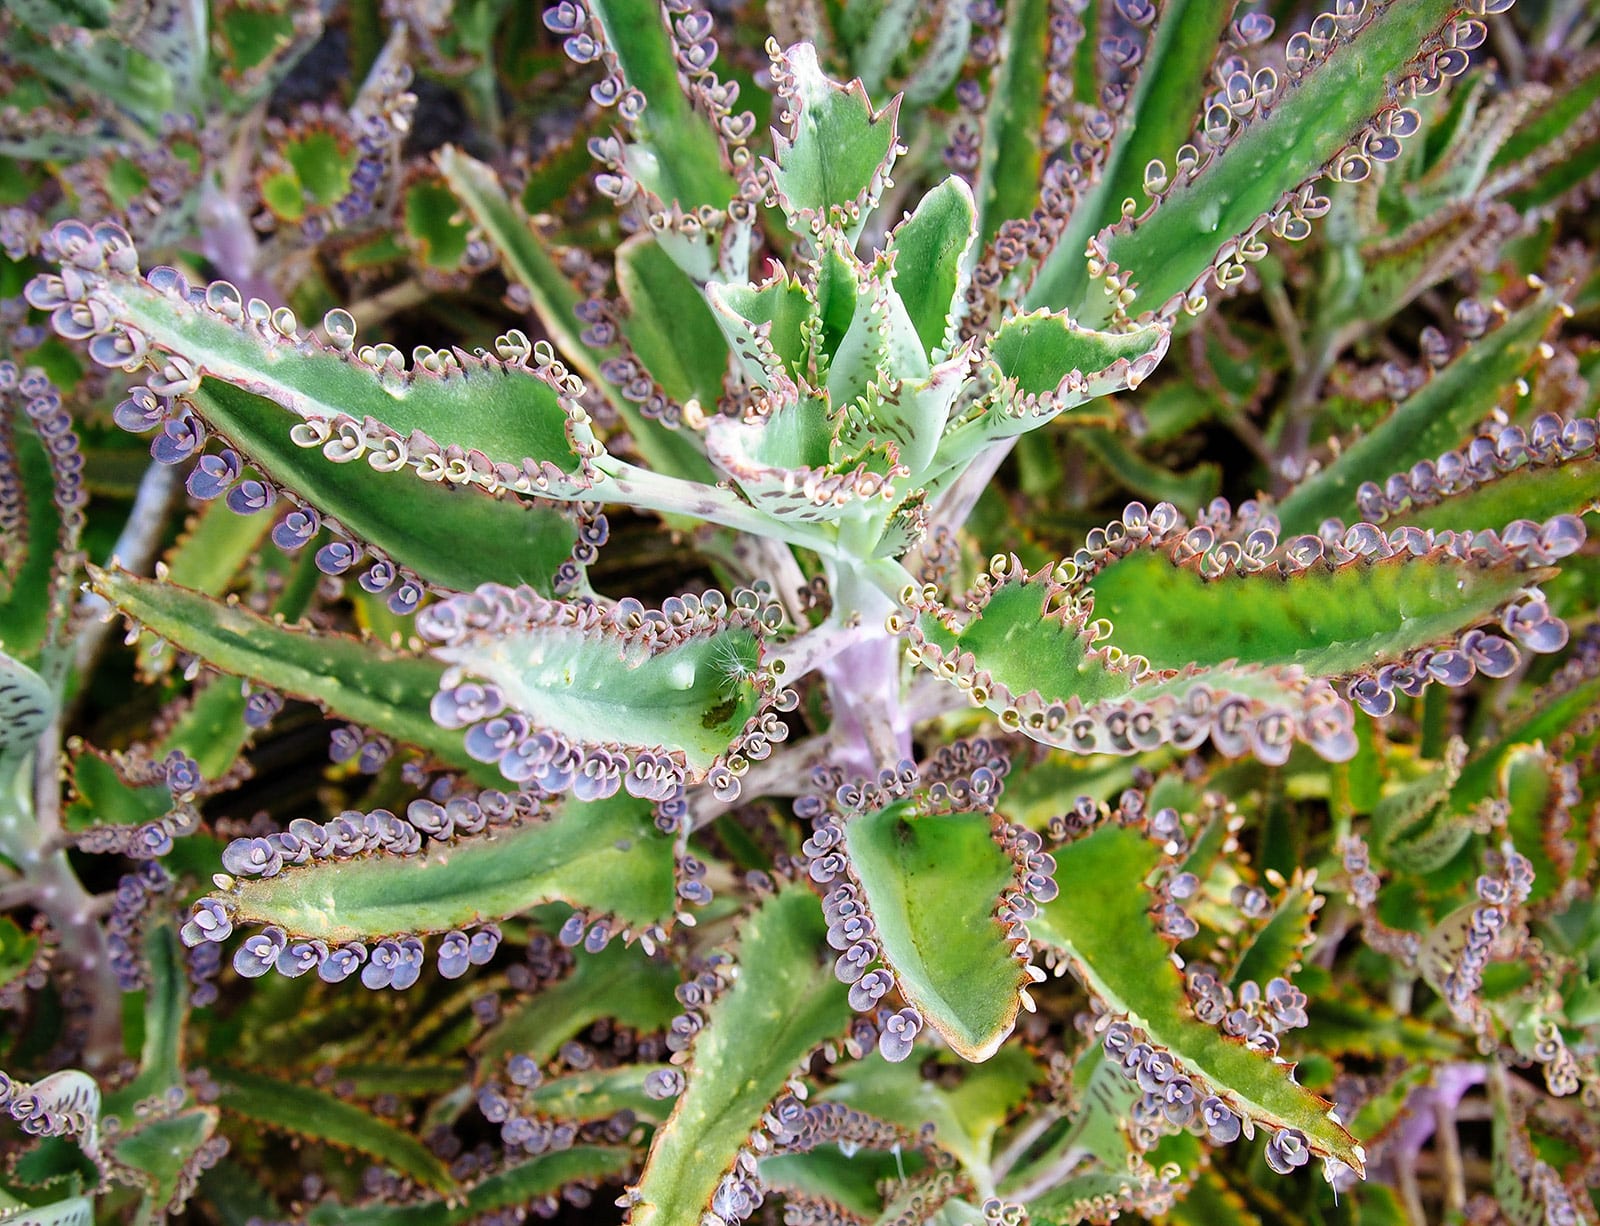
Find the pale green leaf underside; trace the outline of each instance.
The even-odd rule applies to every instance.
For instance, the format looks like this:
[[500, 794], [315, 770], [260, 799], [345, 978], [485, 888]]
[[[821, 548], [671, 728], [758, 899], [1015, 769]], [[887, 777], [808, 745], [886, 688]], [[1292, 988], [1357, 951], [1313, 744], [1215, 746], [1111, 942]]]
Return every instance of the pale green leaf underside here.
[[727, 626], [654, 653], [568, 627], [539, 627], [503, 632], [491, 640], [436, 648], [434, 655], [500, 687], [508, 703], [540, 727], [555, 731], [574, 742], [589, 744], [619, 743], [649, 749], [661, 747], [683, 753], [691, 772], [704, 772], [719, 760], [762, 704], [762, 694], [753, 677], [760, 646], [754, 634], [743, 626]]
[[307, 420], [372, 417], [406, 438], [416, 430], [443, 447], [455, 445], [520, 468], [525, 459], [552, 464], [563, 473], [576, 477], [583, 465], [568, 432], [571, 427], [585, 444], [593, 440], [587, 428], [573, 424], [555, 389], [529, 367], [507, 365], [462, 353], [460, 368], [443, 377], [419, 368], [407, 377], [383, 378], [357, 361], [310, 343], [265, 342], [214, 312], [174, 300], [142, 280], [117, 276], [92, 291], [94, 299], [157, 345], [187, 359], [197, 372], [265, 397]]

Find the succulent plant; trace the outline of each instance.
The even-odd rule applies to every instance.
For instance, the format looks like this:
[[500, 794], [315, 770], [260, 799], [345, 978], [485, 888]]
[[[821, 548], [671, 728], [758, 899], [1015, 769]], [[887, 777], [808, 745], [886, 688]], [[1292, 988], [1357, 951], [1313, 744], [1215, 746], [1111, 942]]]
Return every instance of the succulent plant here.
[[1592, 191], [1600, 173], [1600, 54], [1583, 4], [1341, 0], [1327, 13], [1164, 0], [768, 5], [760, 19], [670, 1], [558, 0], [533, 20], [513, 4], [56, 4], [29, 0], [1, 18], [6, 203], [0, 235], [0, 1000], [16, 1017], [2, 1042], [0, 1222], [491, 1223], [564, 1215], [666, 1225], [896, 1223], [1590, 1221], [1597, 1215], [1600, 651], [1588, 514], [1600, 506]]

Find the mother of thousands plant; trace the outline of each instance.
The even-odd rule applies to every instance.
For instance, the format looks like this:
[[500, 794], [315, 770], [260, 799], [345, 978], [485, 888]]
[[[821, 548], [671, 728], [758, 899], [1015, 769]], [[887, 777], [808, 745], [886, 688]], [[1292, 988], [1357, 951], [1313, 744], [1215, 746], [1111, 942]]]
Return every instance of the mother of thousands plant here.
[[1590, 5], [1566, 1], [1338, 0], [1330, 12], [1201, 0], [774, 0], [732, 15], [670, 0], [557, 0], [537, 22], [502, 0], [17, 2], [0, 19], [0, 240], [0, 989], [5, 1007], [0, 1223], [497, 1223], [552, 1216], [674, 1226], [1106, 1222], [1125, 1213], [1179, 1223], [1594, 1223], [1600, 1182], [1600, 629], [1600, 562], [1582, 518], [1600, 506], [1594, 187], [1600, 180], [1600, 59]]

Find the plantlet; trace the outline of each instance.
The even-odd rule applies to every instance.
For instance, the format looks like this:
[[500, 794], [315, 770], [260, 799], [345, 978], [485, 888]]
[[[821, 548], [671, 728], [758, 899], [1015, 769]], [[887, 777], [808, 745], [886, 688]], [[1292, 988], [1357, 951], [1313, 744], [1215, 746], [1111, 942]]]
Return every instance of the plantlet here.
[[[534, 25], [513, 5], [353, 5], [308, 21], [275, 4], [72, 9], [36, 2], [1, 20], [24, 109], [0, 112], [0, 146], [19, 186], [5, 215], [0, 389], [0, 901], [0, 989], [17, 1012], [0, 1098], [19, 1131], [0, 1188], [0, 1221], [497, 1222], [602, 1210], [639, 1224], [987, 1222], [1590, 1220], [1596, 1054], [1597, 572], [1584, 517], [1600, 503], [1589, 194], [1600, 149], [1600, 70], [1583, 6], [1341, 1], [1325, 14], [1145, 0], [768, 7], [771, 39], [678, 1], [560, 0]], [[322, 32], [317, 54], [349, 56], [350, 97], [303, 102]], [[452, 142], [434, 140], [436, 96], [460, 109]]]

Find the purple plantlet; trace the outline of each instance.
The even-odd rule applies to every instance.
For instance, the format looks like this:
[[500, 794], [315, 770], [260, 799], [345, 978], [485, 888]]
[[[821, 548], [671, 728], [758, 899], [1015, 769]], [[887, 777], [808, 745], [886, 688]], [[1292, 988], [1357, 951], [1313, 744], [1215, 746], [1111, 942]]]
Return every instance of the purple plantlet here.
[[321, 527], [320, 516], [312, 509], [298, 509], [292, 511], [274, 527], [271, 535], [274, 543], [285, 552], [293, 552], [305, 546], [317, 535]]
[[463, 932], [455, 931], [446, 934], [441, 941], [437, 953], [439, 971], [442, 977], [453, 980], [465, 974], [471, 964], [471, 947], [469, 939]]
[[330, 949], [319, 965], [318, 970], [319, 977], [325, 982], [332, 984], [341, 982], [356, 972], [366, 960], [367, 951], [364, 945], [358, 942], [351, 942], [336, 948]]
[[878, 1041], [878, 1050], [884, 1059], [892, 1063], [902, 1062], [910, 1055], [923, 1023], [922, 1015], [914, 1008], [908, 1007], [891, 1014], [883, 1021]]
[[275, 967], [285, 952], [286, 938], [282, 928], [270, 927], [263, 932], [246, 938], [235, 953], [233, 964], [235, 971], [243, 977], [252, 978], [260, 977]]

